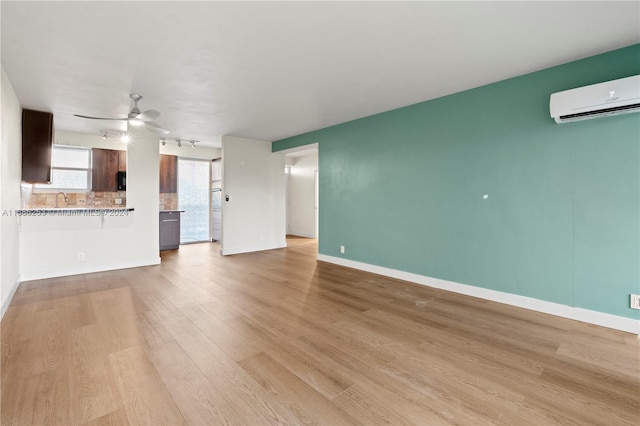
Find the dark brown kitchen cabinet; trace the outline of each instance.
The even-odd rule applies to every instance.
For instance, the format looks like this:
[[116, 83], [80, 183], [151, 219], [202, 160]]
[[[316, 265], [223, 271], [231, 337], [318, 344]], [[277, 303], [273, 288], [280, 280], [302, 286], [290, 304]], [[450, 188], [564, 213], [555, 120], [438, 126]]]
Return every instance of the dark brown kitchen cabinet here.
[[177, 193], [177, 171], [178, 157], [169, 155], [160, 155], [160, 166], [159, 193]]
[[121, 172], [126, 172], [126, 168], [127, 164], [126, 162], [127, 156], [127, 151], [121, 150], [122, 151], [118, 151], [118, 171]]
[[53, 139], [54, 135], [53, 120], [53, 114], [46, 112], [24, 109], [22, 115], [22, 180], [31, 183], [51, 183], [51, 163]]
[[93, 148], [92, 151], [92, 191], [97, 192], [113, 192], [117, 191], [117, 173], [119, 170], [119, 151], [113, 150]]

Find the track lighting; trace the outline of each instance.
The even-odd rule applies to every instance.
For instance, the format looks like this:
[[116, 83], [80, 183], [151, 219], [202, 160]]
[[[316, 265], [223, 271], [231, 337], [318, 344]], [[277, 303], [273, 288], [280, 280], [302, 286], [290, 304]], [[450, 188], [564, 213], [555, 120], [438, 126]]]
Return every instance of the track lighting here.
[[[188, 141], [180, 138], [169, 138], [163, 137], [159, 139], [160, 143], [164, 146], [168, 143], [166, 142], [171, 142], [175, 141], [175, 142], [180, 149], [182, 146], [183, 141], [186, 142]], [[196, 143], [200, 143], [200, 141], [193, 139], [189, 139], [188, 142], [194, 150], [196, 147]]]

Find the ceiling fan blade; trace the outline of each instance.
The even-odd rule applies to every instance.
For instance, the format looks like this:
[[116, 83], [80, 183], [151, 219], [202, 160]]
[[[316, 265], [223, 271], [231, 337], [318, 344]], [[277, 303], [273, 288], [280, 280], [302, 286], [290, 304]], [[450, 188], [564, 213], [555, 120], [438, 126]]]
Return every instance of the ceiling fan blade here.
[[157, 111], [152, 109], [153, 110], [148, 110], [141, 113], [136, 116], [136, 120], [137, 119], [141, 121], [146, 122], [152, 121], [156, 119], [160, 116], [160, 112]]
[[129, 119], [127, 118], [113, 118], [97, 117], [74, 114], [74, 116], [87, 119], [106, 120], [113, 120], [122, 121], [126, 121]]
[[171, 132], [161, 127], [156, 123], [152, 121], [148, 121], [143, 123], [144, 127], [151, 131], [152, 131], [159, 134], [168, 134]]

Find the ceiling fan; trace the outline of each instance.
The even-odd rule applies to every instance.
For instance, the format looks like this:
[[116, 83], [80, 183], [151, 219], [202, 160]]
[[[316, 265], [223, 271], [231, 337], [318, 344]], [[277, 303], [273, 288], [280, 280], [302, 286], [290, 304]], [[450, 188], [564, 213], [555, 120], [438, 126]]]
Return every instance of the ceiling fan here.
[[171, 132], [159, 126], [154, 120], [160, 116], [160, 112], [153, 109], [141, 112], [138, 107], [138, 102], [143, 98], [140, 94], [131, 93], [130, 98], [134, 101], [134, 105], [126, 118], [115, 118], [97, 117], [75, 114], [74, 116], [87, 119], [106, 120], [126, 121], [135, 126], [143, 126], [156, 133], [163, 134], [167, 134]]

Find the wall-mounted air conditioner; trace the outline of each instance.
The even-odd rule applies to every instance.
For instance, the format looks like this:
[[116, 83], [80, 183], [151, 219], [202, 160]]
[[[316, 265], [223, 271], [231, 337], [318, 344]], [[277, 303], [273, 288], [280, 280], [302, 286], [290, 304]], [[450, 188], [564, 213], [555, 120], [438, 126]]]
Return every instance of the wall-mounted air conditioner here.
[[561, 123], [635, 112], [640, 112], [640, 75], [629, 77], [568, 90], [552, 94], [550, 98], [550, 113], [557, 123]]

